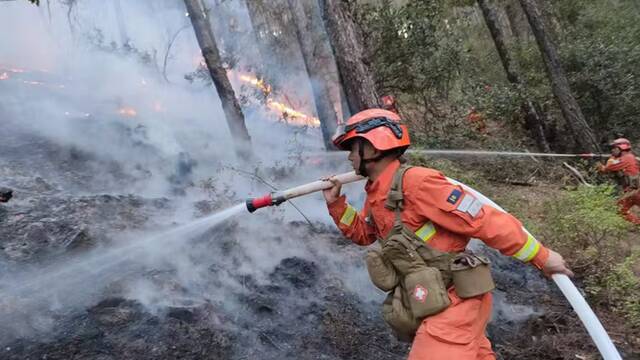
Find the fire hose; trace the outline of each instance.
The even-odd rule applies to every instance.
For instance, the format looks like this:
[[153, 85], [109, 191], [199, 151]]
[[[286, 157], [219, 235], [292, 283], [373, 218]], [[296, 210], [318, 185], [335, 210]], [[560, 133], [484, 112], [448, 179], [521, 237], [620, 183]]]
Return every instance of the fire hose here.
[[[599, 351], [605, 360], [615, 360], [622, 359], [611, 339], [599, 320], [584, 298], [572, 282], [566, 275], [560, 274], [553, 274], [552, 278], [572, 307], [584, 325]], [[331, 188], [333, 183], [327, 180], [320, 180], [278, 192], [268, 194], [258, 198], [251, 198], [246, 201], [247, 210], [252, 213], [261, 208], [266, 207], [279, 205], [288, 200], [320, 191]], [[451, 183], [462, 187], [467, 192], [471, 194], [484, 204], [493, 207], [498, 210], [505, 212], [505, 210], [483, 195], [470, 187], [455, 180], [447, 178]], [[354, 172], [350, 172], [334, 176], [340, 183], [345, 184], [356, 182], [365, 179]], [[523, 228], [525, 232], [530, 233]]]
[[[563, 158], [575, 158], [592, 159], [607, 158], [611, 156], [610, 154], [596, 154], [592, 153], [572, 154], [550, 153], [536, 153], [526, 152], [504, 151], [467, 150], [449, 149], [410, 149], [405, 152], [408, 154], [433, 155], [452, 155], [457, 156], [462, 155], [485, 156], [503, 156], [526, 157], [540, 157]], [[310, 157], [335, 156], [340, 156], [344, 157], [344, 153], [335, 151], [337, 152], [324, 152], [311, 154]]]

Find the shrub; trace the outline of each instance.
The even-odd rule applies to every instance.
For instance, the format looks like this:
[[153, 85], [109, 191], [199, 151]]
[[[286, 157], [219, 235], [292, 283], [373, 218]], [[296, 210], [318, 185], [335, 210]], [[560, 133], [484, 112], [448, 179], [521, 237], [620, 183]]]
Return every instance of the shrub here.
[[567, 260], [579, 279], [583, 279], [586, 292], [592, 301], [611, 308], [629, 319], [632, 326], [640, 326], [640, 283], [638, 277], [633, 273], [632, 266], [640, 257], [640, 251], [630, 255], [630, 245], [627, 241], [631, 225], [618, 215], [614, 187], [606, 185], [594, 187], [581, 186], [575, 191], [568, 192], [559, 198], [548, 201], [544, 206], [547, 210], [542, 222], [536, 226], [545, 243], [567, 256]]

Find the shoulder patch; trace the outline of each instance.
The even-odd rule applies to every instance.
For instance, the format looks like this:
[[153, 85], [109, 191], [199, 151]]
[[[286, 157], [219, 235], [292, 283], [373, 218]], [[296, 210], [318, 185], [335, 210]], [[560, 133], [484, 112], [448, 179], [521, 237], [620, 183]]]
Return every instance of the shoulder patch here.
[[481, 210], [483, 205], [481, 201], [478, 200], [474, 197], [472, 195], [466, 194], [460, 203], [456, 208], [458, 211], [467, 213], [473, 218], [477, 217]]
[[449, 195], [447, 199], [447, 203], [448, 202], [455, 205], [458, 201], [459, 200], [462, 193], [460, 190], [456, 189], [454, 189]]

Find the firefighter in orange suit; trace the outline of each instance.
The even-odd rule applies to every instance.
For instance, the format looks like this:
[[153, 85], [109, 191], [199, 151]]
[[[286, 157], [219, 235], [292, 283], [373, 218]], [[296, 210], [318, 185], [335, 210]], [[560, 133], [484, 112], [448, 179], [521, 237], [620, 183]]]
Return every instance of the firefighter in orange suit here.
[[[461, 187], [453, 184], [441, 173], [433, 169], [414, 167], [407, 170], [402, 179], [404, 200], [401, 215], [401, 222], [421, 239], [425, 246], [447, 253], [462, 253], [471, 238], [477, 238], [506, 255], [534, 265], [548, 275], [555, 273], [572, 274], [561, 255], [545, 247], [534, 238], [526, 233], [518, 220], [509, 214], [501, 212], [489, 206], [483, 205]], [[340, 196], [341, 184], [334, 178], [330, 179], [335, 186], [323, 192], [330, 214], [343, 234], [357, 244], [365, 246], [384, 238], [394, 226], [394, 213], [384, 206], [395, 172], [402, 166], [400, 157], [410, 144], [407, 127], [401, 124], [399, 115], [383, 109], [369, 109], [353, 115], [334, 137], [334, 143], [339, 149], [351, 151], [348, 157], [357, 173], [369, 178], [365, 188], [367, 195], [363, 210], [358, 213], [348, 202], [344, 195]], [[496, 359], [490, 344], [484, 332], [491, 315], [492, 299], [491, 291], [472, 298], [460, 299], [454, 286], [448, 286], [446, 292], [451, 304], [439, 313], [419, 319], [409, 356], [409, 360], [478, 359]], [[425, 292], [421, 291], [419, 295], [424, 297]]]
[[637, 159], [631, 150], [631, 144], [629, 140], [624, 138], [620, 138], [615, 140], [610, 144], [612, 155], [607, 161], [606, 165], [600, 164], [598, 171], [605, 173], [612, 173], [616, 174], [624, 193], [620, 200], [618, 201], [620, 214], [627, 220], [635, 224], [640, 224], [640, 218], [630, 211], [633, 206], [640, 206], [640, 171]]

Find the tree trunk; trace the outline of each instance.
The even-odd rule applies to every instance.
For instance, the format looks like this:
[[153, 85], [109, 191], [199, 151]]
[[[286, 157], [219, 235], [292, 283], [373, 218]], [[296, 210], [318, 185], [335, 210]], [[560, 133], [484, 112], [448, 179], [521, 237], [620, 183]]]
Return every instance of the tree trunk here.
[[334, 53], [349, 108], [352, 114], [362, 110], [378, 106], [378, 95], [376, 90], [374, 78], [367, 61], [361, 33], [350, 12], [347, 8], [348, 4], [345, 0], [323, 0], [324, 19]]
[[292, 16], [289, 5], [286, 0], [247, 0], [245, 1], [264, 67], [263, 72], [271, 82], [279, 86], [288, 84], [286, 74], [296, 74], [304, 71], [305, 65], [297, 45], [297, 38], [292, 20]]
[[124, 15], [122, 9], [120, 0], [113, 0], [114, 7], [117, 24], [122, 45], [124, 46], [129, 43], [129, 37], [126, 28], [124, 19]]
[[508, 19], [511, 32], [518, 42], [525, 42], [531, 40], [531, 35], [529, 26], [525, 16], [521, 8], [517, 2], [509, 2], [505, 7], [505, 11]]
[[265, 9], [262, 9], [257, 0], [246, 0], [245, 2], [250, 20], [261, 61], [257, 69], [263, 76], [266, 74], [271, 81], [275, 78], [274, 74], [279, 72], [281, 63], [274, 53], [275, 48], [272, 42], [272, 33], [266, 19]]
[[555, 44], [547, 30], [536, 0], [519, 0], [530, 25], [546, 66], [547, 72], [550, 79], [554, 95], [560, 107], [566, 122], [581, 150], [597, 153], [600, 151], [598, 142], [592, 130], [586, 120], [578, 104], [571, 91], [568, 80], [560, 62], [559, 55]]
[[325, 74], [318, 60], [322, 60], [322, 43], [314, 41], [313, 34], [318, 25], [313, 23], [314, 18], [313, 14], [306, 14], [301, 0], [288, 0], [296, 30], [296, 34], [310, 81], [317, 113], [321, 124], [321, 129], [326, 150], [333, 149], [332, 138], [336, 130], [337, 124], [337, 116], [331, 98], [329, 87], [325, 78]]
[[235, 146], [237, 154], [243, 158], [249, 158], [251, 154], [251, 141], [245, 123], [243, 114], [225, 70], [222, 65], [220, 56], [207, 15], [203, 10], [198, 0], [184, 0], [185, 5], [193, 26], [202, 53], [211, 77], [220, 98], [225, 115]]
[[[490, 32], [509, 82], [517, 87], [524, 85], [522, 78], [518, 74], [518, 66], [516, 62], [510, 55], [509, 50], [506, 44], [504, 32], [500, 25], [496, 14], [488, 0], [476, 0], [482, 11], [485, 21]], [[525, 120], [526, 126], [533, 134], [539, 149], [544, 152], [551, 152], [550, 147], [545, 135], [544, 127], [544, 123], [533, 102], [526, 98], [521, 107], [525, 115]]]

